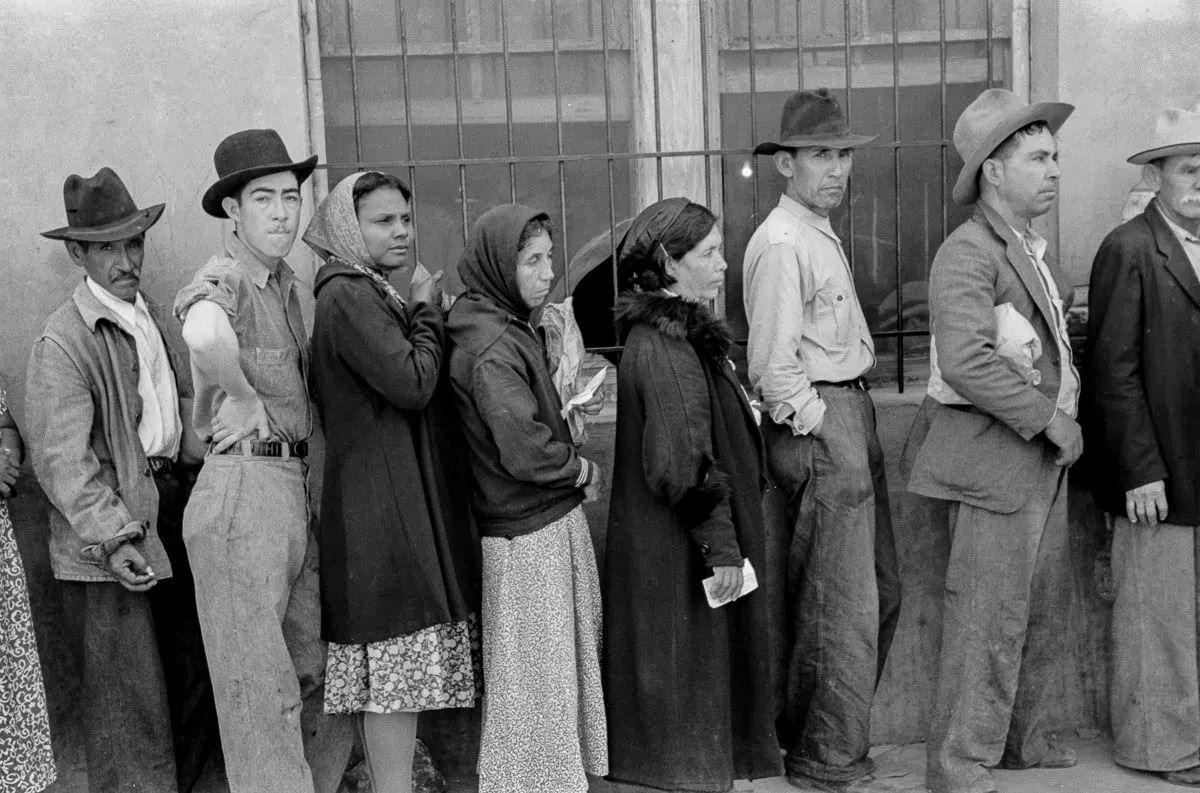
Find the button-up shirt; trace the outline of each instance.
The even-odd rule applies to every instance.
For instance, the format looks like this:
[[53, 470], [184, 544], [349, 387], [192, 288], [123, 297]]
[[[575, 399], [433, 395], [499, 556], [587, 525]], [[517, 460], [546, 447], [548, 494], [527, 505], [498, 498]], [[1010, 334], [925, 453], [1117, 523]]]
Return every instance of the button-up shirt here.
[[[271, 270], [234, 234], [229, 234], [224, 253], [213, 257], [198, 271], [192, 282], [178, 293], [173, 309], [182, 322], [195, 302], [206, 300], [218, 305], [227, 315], [238, 342], [241, 369], [265, 407], [272, 439], [293, 442], [307, 439], [312, 431], [312, 409], [307, 388], [308, 364], [308, 340], [302, 316], [294, 273], [284, 261]], [[193, 425], [201, 438], [208, 439], [212, 434], [212, 421], [227, 396], [218, 383], [208, 381], [193, 364], [195, 395]]]
[[875, 365], [874, 346], [853, 283], [852, 272], [840, 242], [827, 217], [820, 216], [785, 194], [750, 239], [744, 258], [744, 303], [749, 323], [748, 358], [750, 382], [774, 422], [790, 425], [796, 434], [807, 434], [822, 420], [826, 408], [813, 383], [847, 381], [863, 375]]
[[1177, 224], [1162, 211], [1161, 206], [1156, 205], [1157, 209], [1179, 241], [1193, 268], [1196, 273], [1198, 279], [1200, 279], [1200, 239]]
[[1026, 251], [1034, 261], [1040, 279], [1049, 299], [1053, 322], [1053, 329], [1058, 349], [1058, 357], [1061, 362], [1061, 376], [1059, 390], [1055, 406], [1061, 411], [1072, 417], [1076, 416], [1080, 386], [1079, 374], [1073, 362], [1066, 320], [1064, 303], [1060, 295], [1054, 278], [1045, 261], [1045, 255], [1048, 244], [1030, 225], [1023, 233], [1014, 229], [1023, 242]]
[[182, 424], [178, 408], [178, 395], [175, 380], [161, 333], [150, 314], [144, 299], [139, 292], [132, 303], [119, 299], [87, 277], [85, 281], [92, 294], [111, 311], [124, 330], [134, 339], [138, 358], [138, 379], [137, 388], [141, 401], [140, 420], [138, 424], [139, 439], [147, 457], [166, 457], [174, 459], [178, 453], [182, 431]]

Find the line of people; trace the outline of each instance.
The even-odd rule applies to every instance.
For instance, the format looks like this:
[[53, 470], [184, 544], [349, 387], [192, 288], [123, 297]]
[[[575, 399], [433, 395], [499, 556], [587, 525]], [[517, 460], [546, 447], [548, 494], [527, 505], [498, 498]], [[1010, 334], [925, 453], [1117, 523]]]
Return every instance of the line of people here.
[[[26, 443], [52, 508], [50, 546], [78, 666], [91, 791], [190, 790], [219, 746], [234, 793], [336, 791], [357, 728], [376, 791], [409, 791], [418, 712], [484, 704], [478, 768], [483, 793], [586, 791], [588, 774], [656, 789], [725, 792], [738, 780], [783, 774], [800, 789], [865, 793], [887, 789], [871, 777], [870, 709], [900, 615], [900, 583], [882, 456], [866, 377], [876, 357], [844, 250], [828, 219], [846, 195], [854, 148], [873, 139], [852, 133], [835, 99], [825, 90], [796, 92], [784, 105], [778, 139], [756, 146], [784, 179], [783, 195], [748, 243], [744, 262], [751, 403], [729, 359], [730, 330], [706, 308], [725, 282], [720, 224], [710, 209], [680, 197], [646, 207], [611, 247], [622, 294], [613, 313], [620, 342], [615, 449], [603, 579], [582, 504], [598, 498], [606, 473], [574, 443], [536, 317], [553, 284], [553, 232], [546, 212], [513, 203], [488, 210], [473, 225], [457, 269], [467, 291], [452, 301], [414, 260], [412, 194], [399, 178], [374, 172], [349, 175], [319, 205], [302, 239], [320, 256], [311, 342], [300, 314], [299, 283], [285, 260], [299, 231], [300, 189], [317, 158], [294, 162], [273, 130], [235, 132], [218, 146], [203, 209], [234, 228], [166, 312], [140, 291], [146, 237], [164, 205], [139, 208], [113, 170], [65, 181], [66, 226], [48, 232], [87, 275], [35, 340], [27, 375]], [[1093, 272], [1092, 356], [1083, 375], [1073, 366], [1065, 316], [1070, 287], [1030, 224], [1057, 199], [1057, 132], [1073, 108], [987, 89], [958, 118], [953, 139], [964, 162], [952, 196], [977, 211], [941, 245], [930, 275], [931, 381], [904, 453], [910, 490], [951, 502], [953, 539], [927, 776], [933, 793], [995, 791], [990, 768], [1071, 767], [1075, 754], [1046, 730], [1067, 568], [1065, 469], [1081, 455], [1080, 392], [1116, 465], [1119, 567], [1113, 694], [1118, 763], [1200, 785], [1195, 633], [1195, 597], [1172, 566], [1194, 556], [1193, 417], [1162, 370], [1200, 317], [1200, 123], [1188, 114], [1166, 113], [1154, 146], [1130, 159], [1153, 168], [1163, 189], [1150, 209], [1106, 239]], [[23, 691], [20, 724], [0, 736], [16, 789], [40, 790], [54, 778], [23, 582], [4, 511], [5, 598], [17, 616], [0, 692]], [[9, 493], [23, 451], [0, 392], [0, 497]], [[786, 559], [769, 548], [763, 497], [774, 485], [787, 501]], [[310, 521], [306, 459], [324, 441], [319, 522]], [[388, 279], [396, 272], [413, 279], [407, 298]], [[786, 602], [786, 624], [774, 619], [771, 597]], [[1150, 257], [1165, 250], [1169, 281]], [[597, 412], [602, 392], [579, 408]]]

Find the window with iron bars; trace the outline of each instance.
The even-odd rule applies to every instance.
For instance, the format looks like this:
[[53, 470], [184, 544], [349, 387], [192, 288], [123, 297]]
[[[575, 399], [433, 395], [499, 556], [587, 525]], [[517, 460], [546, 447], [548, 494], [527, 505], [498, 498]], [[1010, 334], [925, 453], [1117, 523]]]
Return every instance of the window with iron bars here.
[[556, 255], [565, 293], [571, 293], [590, 349], [616, 350], [608, 315], [616, 288], [616, 273], [568, 266], [580, 250], [660, 196], [685, 195], [710, 207], [722, 220], [729, 271], [720, 309], [740, 337], [746, 330], [741, 284], [741, 255], [752, 231], [777, 201], [782, 186], [770, 159], [750, 154], [755, 143], [776, 137], [783, 100], [795, 89], [827, 87], [838, 97], [854, 131], [880, 136], [856, 152], [849, 198], [831, 219], [846, 248], [880, 359], [872, 380], [904, 389], [922, 385], [928, 373], [927, 272], [943, 236], [967, 216], [949, 197], [960, 162], [950, 138], [956, 116], [983, 88], [1011, 83], [1011, 0], [317, 0], [328, 184], [360, 169], [394, 172], [413, 187], [418, 257], [429, 269], [452, 272], [471, 222], [493, 205], [515, 200], [548, 210], [556, 226]]

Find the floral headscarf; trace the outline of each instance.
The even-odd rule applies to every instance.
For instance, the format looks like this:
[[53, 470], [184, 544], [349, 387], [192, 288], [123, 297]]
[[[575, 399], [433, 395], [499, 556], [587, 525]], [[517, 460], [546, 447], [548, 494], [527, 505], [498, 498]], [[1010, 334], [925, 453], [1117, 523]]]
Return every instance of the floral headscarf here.
[[302, 238], [324, 261], [333, 257], [350, 264], [357, 264], [370, 268], [375, 267], [362, 235], [353, 200], [353, 186], [366, 172], [359, 172], [343, 178], [318, 206]]

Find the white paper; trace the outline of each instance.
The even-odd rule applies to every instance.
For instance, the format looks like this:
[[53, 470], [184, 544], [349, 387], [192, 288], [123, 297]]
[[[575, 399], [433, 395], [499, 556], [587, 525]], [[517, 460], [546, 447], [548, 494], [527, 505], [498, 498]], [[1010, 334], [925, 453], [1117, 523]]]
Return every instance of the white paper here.
[[741, 590], [735, 598], [724, 601], [717, 601], [713, 595], [713, 588], [715, 584], [715, 575], [704, 579], [702, 583], [708, 603], [713, 608], [718, 608], [744, 596], [757, 589], [758, 583], [755, 571], [749, 559], [745, 558], [743, 566], [743, 582]]
[[584, 405], [593, 398], [596, 392], [604, 382], [609, 367], [606, 365], [594, 374], [587, 383], [582, 390], [569, 399], [562, 409], [561, 414], [564, 419], [568, 414], [573, 408]]

